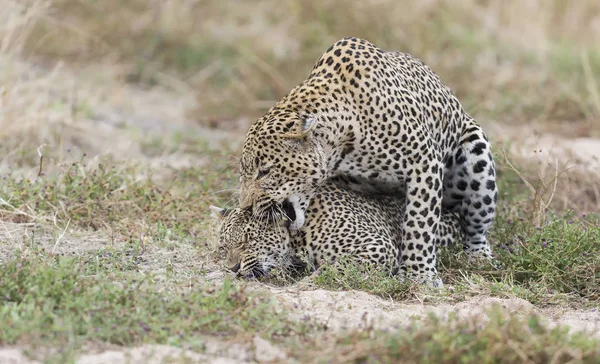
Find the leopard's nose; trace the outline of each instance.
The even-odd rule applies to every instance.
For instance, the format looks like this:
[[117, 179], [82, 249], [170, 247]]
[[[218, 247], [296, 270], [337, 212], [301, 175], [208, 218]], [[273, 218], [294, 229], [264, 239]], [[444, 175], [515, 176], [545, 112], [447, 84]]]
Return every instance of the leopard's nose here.
[[238, 273], [239, 270], [241, 265], [239, 264], [241, 263], [238, 263], [234, 265], [231, 269], [231, 271], [235, 272], [233, 273]]

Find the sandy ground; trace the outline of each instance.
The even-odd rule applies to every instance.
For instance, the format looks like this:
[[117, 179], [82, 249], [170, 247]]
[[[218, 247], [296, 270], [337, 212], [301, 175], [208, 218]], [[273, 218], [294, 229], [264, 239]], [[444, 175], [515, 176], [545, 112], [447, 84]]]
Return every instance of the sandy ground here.
[[507, 149], [519, 156], [540, 162], [544, 162], [553, 164], [557, 162], [561, 166], [574, 168], [582, 172], [594, 174], [600, 177], [600, 139], [583, 137], [565, 138], [555, 133], [544, 133], [543, 126], [527, 125], [518, 127], [514, 126], [509, 127], [495, 123], [484, 125], [484, 128], [497, 149], [499, 144], [508, 143]]
[[[424, 317], [431, 311], [443, 318], [453, 313], [462, 317], [473, 316], [485, 319], [485, 309], [497, 305], [504, 310], [517, 315], [535, 311], [551, 324], [569, 325], [573, 331], [585, 331], [600, 336], [600, 311], [573, 311], [556, 308], [540, 309], [521, 299], [504, 299], [481, 296], [456, 304], [405, 304], [376, 297], [363, 292], [333, 292], [320, 289], [302, 289], [297, 286], [278, 288], [257, 285], [256, 289], [266, 289], [272, 292], [277, 302], [297, 320], [310, 316], [325, 323], [333, 331], [370, 325], [385, 329], [401, 329], [415, 317]], [[78, 121], [78, 130], [100, 132], [103, 140], [91, 145], [99, 154], [106, 150], [106, 140], [115, 141], [114, 150], [120, 155], [158, 165], [169, 164], [173, 169], [200, 162], [182, 154], [165, 158], [149, 159], [140, 152], [139, 145], [125, 136], [119, 127], [123, 123], [137, 126], [144, 133], [160, 133], [191, 128], [205, 137], [212, 147], [218, 148], [224, 141], [238, 147], [244, 135], [206, 129], [190, 123], [184, 113], [195, 100], [181, 96], [186, 93], [161, 90], [146, 91], [119, 84], [106, 74], [102, 77], [84, 77], [100, 73], [93, 69], [78, 70], [77, 88], [87, 95], [89, 106], [93, 111], [87, 120]], [[141, 362], [154, 363], [185, 359], [196, 362], [232, 363], [276, 361], [285, 360], [285, 352], [259, 337], [255, 337], [252, 342], [227, 348], [209, 339], [206, 352], [202, 354], [167, 346], [149, 345], [133, 348], [106, 347], [92, 349], [76, 361], [84, 364]], [[494, 142], [509, 141], [513, 150], [528, 158], [539, 158], [541, 149], [543, 153], [595, 173], [600, 173], [600, 140], [583, 138], [565, 140], [555, 135], [537, 135], [531, 127], [513, 128], [508, 130], [505, 126], [489, 124], [484, 126]], [[66, 230], [58, 244], [49, 231], [40, 240], [40, 244], [50, 251], [76, 254], [109, 246], [107, 238], [99, 234], [70, 230]], [[0, 241], [11, 240], [10, 246], [0, 246], [0, 261], [5, 259], [16, 249], [26, 249], [29, 234], [40, 226], [6, 223], [0, 223]], [[0, 363], [31, 363], [19, 348], [0, 348]], [[148, 251], [144, 259], [148, 263], [144, 269], [161, 270], [161, 250]], [[190, 273], [189, 264], [199, 264], [182, 257], [176, 264], [177, 270]], [[73, 71], [53, 70], [55, 79], [73, 78]], [[207, 278], [221, 280], [221, 274], [213, 271]], [[181, 251], [192, 247], [180, 246]]]
[[507, 313], [521, 315], [536, 313], [545, 319], [550, 326], [558, 324], [570, 326], [572, 332], [583, 331], [593, 335], [600, 336], [600, 313], [596, 311], [568, 311], [560, 312], [555, 309], [537, 309], [530, 303], [522, 299], [516, 298], [506, 299], [482, 296], [474, 297], [462, 302], [454, 304], [405, 304], [382, 299], [366, 293], [358, 291], [335, 292], [318, 289], [313, 291], [274, 292], [285, 305], [291, 307], [297, 307], [296, 311], [291, 316], [300, 318], [304, 315], [313, 316], [333, 330], [339, 330], [366, 327], [373, 327], [377, 329], [400, 329], [410, 324], [413, 319], [425, 318], [431, 313], [442, 319], [447, 319], [452, 315], [462, 318], [472, 317], [483, 320], [487, 319], [487, 310], [495, 306]]
[[[432, 312], [443, 320], [453, 315], [463, 318], [473, 317], [484, 322], [487, 318], [485, 310], [494, 306], [509, 314], [522, 315], [534, 312], [541, 316], [551, 327], [557, 324], [570, 326], [571, 332], [583, 331], [600, 338], [600, 313], [596, 311], [576, 311], [557, 309], [538, 309], [528, 302], [519, 298], [505, 299], [486, 297], [475, 297], [453, 305], [447, 304], [434, 305], [406, 304], [385, 300], [359, 291], [333, 292], [319, 289], [308, 291], [291, 288], [271, 290], [283, 308], [289, 312], [292, 318], [302, 320], [309, 316], [325, 324], [333, 331], [356, 328], [374, 327], [378, 329], [401, 330], [415, 319], [423, 318]], [[148, 345], [132, 348], [109, 347], [105, 348], [95, 348], [80, 356], [76, 362], [83, 364], [135, 363], [144, 361], [148, 363], [181, 362], [238, 363], [284, 361], [286, 357], [285, 351], [256, 335], [251, 342], [230, 346], [221, 344], [215, 339], [207, 338], [205, 353], [199, 353], [188, 350], [161, 345]], [[0, 363], [38, 363], [27, 358], [19, 348], [11, 347], [0, 349]]]

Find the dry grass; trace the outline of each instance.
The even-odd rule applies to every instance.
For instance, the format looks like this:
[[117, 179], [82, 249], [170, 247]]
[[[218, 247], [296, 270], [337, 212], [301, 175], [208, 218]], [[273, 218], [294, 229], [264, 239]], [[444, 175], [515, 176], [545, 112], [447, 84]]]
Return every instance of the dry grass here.
[[505, 149], [497, 148], [501, 150], [496, 154], [496, 160], [499, 170], [499, 176], [502, 184], [501, 193], [505, 200], [509, 200], [511, 212], [520, 211], [525, 213], [529, 222], [535, 226], [542, 226], [550, 211], [572, 211], [576, 216], [585, 218], [598, 219], [597, 213], [600, 209], [600, 182], [597, 174], [582, 167], [585, 162], [564, 158], [560, 160], [552, 154], [539, 152], [536, 159], [528, 158]]
[[5, 4], [0, 21], [0, 66], [3, 71], [0, 75], [1, 93], [0, 104], [0, 131], [3, 142], [0, 147], [2, 162], [1, 166], [6, 168], [7, 161], [15, 154], [21, 153], [24, 147], [40, 146], [49, 139], [54, 139], [56, 132], [60, 133], [63, 129], [58, 126], [63, 120], [68, 120], [68, 113], [64, 111], [53, 111], [50, 96], [54, 79], [52, 73], [45, 75], [37, 74], [20, 61], [19, 57], [25, 43], [24, 41], [29, 35], [32, 29], [32, 25], [43, 15], [47, 7], [40, 2], [33, 2], [31, 8], [27, 9], [21, 3], [10, 1]]
[[[84, 154], [88, 155], [88, 165], [97, 165], [99, 156], [108, 156], [121, 160], [148, 162], [145, 147], [152, 137], [147, 137], [148, 131], [169, 134], [169, 138], [163, 138], [163, 143], [171, 143], [170, 134], [180, 129], [184, 122], [184, 110], [194, 99], [180, 93], [172, 93], [159, 88], [142, 92], [134, 85], [129, 86], [122, 81], [122, 66], [90, 63], [76, 65], [57, 59], [36, 61], [30, 56], [32, 49], [27, 46], [27, 39], [34, 37], [39, 24], [52, 18], [53, 2], [42, 0], [15, 1], [4, 2], [0, 30], [0, 136], [4, 140], [0, 145], [0, 175], [11, 173], [33, 178], [39, 174], [41, 158], [44, 166], [43, 171], [46, 175], [61, 174], [61, 168], [54, 168], [80, 159]], [[187, 158], [187, 151], [178, 147], [171, 150], [171, 154], [179, 154], [182, 160]], [[159, 156], [152, 156], [152, 164], [160, 160]], [[45, 44], [44, 37], [37, 37], [39, 41]]]
[[600, 112], [599, 92], [600, 58], [600, 5], [594, 0], [567, 2], [561, 0], [524, 2], [517, 0], [505, 1], [501, 3], [477, 0], [450, 1], [446, 0], [417, 1], [369, 0], [348, 6], [344, 1], [261, 0], [249, 2], [210, 0], [174, 0], [162, 1], [124, 0], [87, 1], [55, 0], [46, 15], [37, 22], [24, 47], [25, 54], [39, 56], [46, 60], [67, 59], [73, 62], [119, 62], [129, 69], [127, 80], [149, 84], [159, 83], [179, 90], [195, 90], [199, 106], [189, 114], [198, 120], [216, 125], [244, 114], [257, 116], [307, 75], [314, 61], [333, 41], [348, 35], [364, 37], [386, 49], [402, 50], [422, 58], [453, 88], [471, 112], [480, 119], [508, 122], [539, 121], [570, 122], [581, 119], [588, 125], [597, 125]]
[[46, 1], [7, 1], [3, 6], [2, 19], [0, 24], [0, 66], [3, 70], [0, 74], [1, 93], [0, 104], [0, 135], [4, 141], [0, 144], [0, 172], [4, 175], [8, 173], [19, 173], [32, 178], [39, 173], [40, 158], [46, 158], [47, 172], [51, 172], [52, 158], [57, 164], [67, 159], [80, 157], [85, 151], [89, 153], [97, 152], [98, 141], [103, 135], [98, 128], [91, 128], [88, 122], [90, 116], [89, 100], [97, 98], [93, 93], [80, 87], [78, 80], [59, 63], [55, 63], [46, 67], [35, 67], [25, 60], [23, 56], [26, 40], [31, 34], [37, 23], [47, 16], [51, 4]]

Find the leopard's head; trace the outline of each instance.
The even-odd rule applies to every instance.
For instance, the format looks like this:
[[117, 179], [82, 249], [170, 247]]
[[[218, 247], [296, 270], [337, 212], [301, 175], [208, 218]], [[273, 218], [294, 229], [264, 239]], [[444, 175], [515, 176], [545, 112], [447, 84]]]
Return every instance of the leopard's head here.
[[273, 220], [287, 217], [292, 221], [289, 227], [293, 230], [299, 229], [304, 223], [304, 216], [308, 202], [315, 190], [329, 175], [325, 146], [319, 135], [320, 116], [312, 113], [289, 111], [284, 107], [276, 106], [250, 128], [243, 145], [240, 167], [240, 208], [251, 208], [255, 217]]
[[290, 241], [290, 235], [286, 227], [276, 221], [253, 218], [252, 212], [247, 209], [236, 208], [232, 209], [227, 209], [211, 206], [212, 216], [219, 221], [218, 244], [219, 255], [226, 263], [228, 269], [240, 276], [247, 278], [253, 277], [257, 278], [266, 275], [272, 268], [277, 267], [283, 269], [301, 269], [302, 263], [296, 256]]

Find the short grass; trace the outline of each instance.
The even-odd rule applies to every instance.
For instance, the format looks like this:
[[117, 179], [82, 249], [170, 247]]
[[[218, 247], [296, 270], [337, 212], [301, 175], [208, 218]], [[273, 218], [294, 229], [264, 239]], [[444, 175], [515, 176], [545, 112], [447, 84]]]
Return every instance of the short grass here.
[[416, 321], [408, 327], [401, 330], [391, 332], [367, 330], [316, 342], [312, 351], [320, 360], [337, 362], [396, 363], [516, 363], [566, 363], [571, 362], [596, 363], [600, 354], [596, 340], [584, 335], [570, 335], [562, 328], [547, 329], [536, 315], [525, 315], [520, 318], [515, 316], [505, 317], [493, 308], [490, 311], [490, 321], [486, 323], [476, 319], [461, 320], [454, 317], [445, 322], [433, 316], [428, 319]]
[[[550, 210], [543, 212], [543, 224], [533, 224], [532, 204], [527, 197], [528, 191], [513, 187], [525, 184], [507, 165], [499, 164], [498, 184], [505, 193], [499, 204], [498, 215], [489, 238], [497, 260], [501, 267], [469, 262], [459, 246], [440, 250], [440, 272], [444, 281], [452, 287], [442, 295], [435, 296], [434, 301], [446, 300], [459, 301], [480, 294], [504, 297], [520, 297], [540, 306], [559, 304], [599, 307], [600, 297], [600, 224], [594, 214], [577, 217], [572, 211], [554, 212]], [[351, 264], [324, 265], [321, 272], [313, 281], [319, 286], [330, 289], [355, 289], [367, 291], [380, 296], [398, 300], [425, 299], [419, 295], [418, 287], [398, 281], [396, 277], [387, 276], [375, 267], [358, 267]], [[426, 300], [432, 298], [428, 294]]]
[[[431, 315], [429, 319], [414, 321], [408, 328], [384, 331], [371, 328], [333, 335], [327, 333], [326, 328], [311, 321], [292, 321], [277, 307], [271, 297], [245, 291], [244, 285], [226, 280], [217, 285], [201, 284], [173, 287], [168, 291], [158, 289], [151, 278], [138, 275], [118, 275], [114, 271], [100, 272], [92, 263], [69, 257], [59, 257], [37, 254], [15, 258], [3, 263], [0, 273], [0, 297], [4, 301], [0, 315], [0, 322], [4, 329], [0, 334], [0, 344], [31, 345], [30, 354], [35, 356], [45, 352], [44, 357], [47, 362], [71, 362], [83, 344], [94, 342], [129, 346], [152, 342], [203, 351], [207, 338], [218, 338], [223, 342], [243, 342], [257, 333], [283, 348], [287, 355], [302, 361], [365, 362], [501, 362], [594, 362], [600, 354], [600, 341], [581, 334], [570, 335], [564, 328], [549, 329], [534, 315], [506, 317], [490, 308], [490, 322], [452, 318], [444, 322]], [[310, 352], [301, 348], [311, 345]]]
[[[214, 192], [225, 186], [234, 186], [234, 174], [229, 164], [229, 155], [211, 151], [211, 167], [201, 170], [191, 167], [163, 173], [158, 177], [153, 176], [152, 170], [147, 167], [116, 163], [109, 158], [88, 164], [85, 156], [75, 161], [57, 164], [46, 163], [46, 168], [53, 170], [49, 176], [42, 172], [32, 178], [25, 178], [21, 175], [10, 173], [3, 176], [0, 188], [0, 215], [5, 219], [20, 222], [39, 222], [50, 219], [56, 224], [64, 225], [71, 224], [84, 228], [109, 231], [120, 235], [138, 238], [142, 235], [152, 235], [159, 239], [166, 231], [176, 236], [198, 236], [207, 227], [198, 216], [198, 211], [208, 211], [209, 200], [219, 201], [219, 195]], [[205, 155], [210, 152], [203, 146], [198, 152]]]
[[407, 301], [414, 299], [414, 295], [418, 290], [418, 286], [409, 282], [403, 281], [382, 271], [375, 266], [369, 265], [358, 265], [346, 260], [342, 258], [333, 264], [328, 263], [323, 266], [312, 280], [317, 286], [328, 289], [335, 290], [359, 290], [368, 292], [382, 297], [400, 301]]
[[217, 336], [225, 341], [258, 332], [274, 341], [280, 338], [305, 335], [316, 329], [310, 322], [300, 323], [290, 321], [283, 313], [274, 311], [269, 297], [245, 292], [244, 287], [227, 280], [217, 285], [199, 284], [183, 287], [173, 286], [167, 292], [158, 290], [151, 277], [134, 274], [120, 274], [117, 266], [102, 268], [100, 262], [83, 260], [77, 258], [37, 254], [26, 256], [21, 256], [3, 263], [0, 272], [0, 295], [3, 302], [0, 319], [3, 329], [0, 333], [0, 345], [30, 343], [38, 347], [60, 347], [61, 351], [55, 355], [56, 359], [68, 359], [83, 343], [98, 342], [129, 346], [145, 343], [156, 343], [187, 347], [199, 351], [203, 350], [204, 336]]

